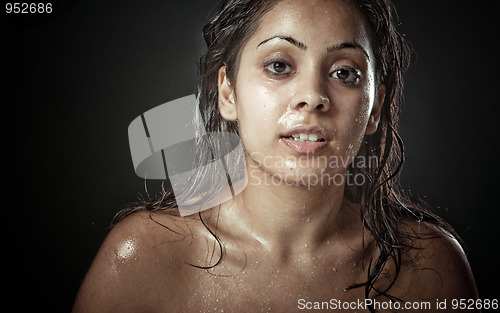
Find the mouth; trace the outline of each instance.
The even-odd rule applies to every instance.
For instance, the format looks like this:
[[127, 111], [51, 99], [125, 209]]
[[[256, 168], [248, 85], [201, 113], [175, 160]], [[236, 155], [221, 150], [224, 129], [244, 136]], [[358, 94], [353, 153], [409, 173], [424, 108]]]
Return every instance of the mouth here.
[[296, 152], [303, 153], [314, 153], [320, 150], [325, 147], [328, 143], [325, 133], [322, 128], [316, 127], [310, 128], [297, 128], [288, 132], [281, 136], [280, 141], [290, 148]]
[[289, 136], [283, 137], [282, 138], [303, 142], [323, 142], [326, 140], [325, 139], [316, 134], [299, 133], [295, 133]]

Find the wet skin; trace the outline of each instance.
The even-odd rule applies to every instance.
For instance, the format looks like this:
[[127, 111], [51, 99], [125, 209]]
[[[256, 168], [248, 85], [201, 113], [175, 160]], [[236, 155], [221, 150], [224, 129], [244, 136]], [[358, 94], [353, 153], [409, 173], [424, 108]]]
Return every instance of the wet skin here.
[[[236, 81], [229, 81], [224, 66], [219, 71], [219, 108], [224, 119], [238, 121], [241, 138], [245, 148], [249, 177], [248, 187], [232, 200], [202, 213], [205, 222], [223, 242], [224, 256], [218, 265], [207, 270], [198, 267], [208, 267], [218, 262], [221, 253], [218, 243], [197, 217], [180, 218], [164, 212], [132, 214], [114, 227], [104, 242], [83, 283], [73, 312], [299, 312], [299, 300], [314, 301], [356, 301], [364, 298], [364, 288], [346, 289], [354, 284], [366, 282], [370, 257], [374, 252], [374, 240], [361, 224], [358, 205], [343, 198], [344, 184], [304, 186], [305, 178], [326, 174], [346, 175], [346, 167], [310, 162], [312, 158], [321, 156], [347, 159], [356, 155], [363, 137], [376, 131], [386, 86], [375, 81], [375, 62], [370, 40], [370, 31], [356, 8], [341, 1], [281, 1], [262, 17], [259, 27], [242, 49]], [[477, 293], [469, 266], [462, 250], [454, 238], [431, 225], [403, 219], [401, 229], [425, 238], [415, 240], [413, 249], [403, 255], [402, 268], [390, 294], [404, 300], [475, 298]], [[395, 273], [394, 265], [389, 261], [375, 287], [383, 290], [389, 285]], [[321, 142], [296, 142], [293, 133], [316, 134]], [[265, 183], [271, 177], [283, 178], [281, 184]]]

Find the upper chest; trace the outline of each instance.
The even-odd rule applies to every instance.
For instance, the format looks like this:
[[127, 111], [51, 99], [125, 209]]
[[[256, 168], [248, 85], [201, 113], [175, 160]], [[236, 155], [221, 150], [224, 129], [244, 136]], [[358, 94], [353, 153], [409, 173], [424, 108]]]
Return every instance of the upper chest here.
[[209, 271], [195, 268], [184, 269], [185, 280], [179, 287], [177, 300], [175, 304], [179, 311], [196, 312], [289, 312], [302, 311], [303, 307], [328, 302], [327, 308], [333, 308], [329, 305], [338, 301], [356, 301], [364, 298], [364, 288], [357, 288], [348, 290], [350, 286], [367, 281], [367, 275], [360, 261], [350, 259], [341, 261], [329, 260], [314, 262], [303, 262], [302, 266], [298, 265], [284, 267], [266, 261], [248, 262], [244, 266], [239, 268], [228, 266], [222, 263]]

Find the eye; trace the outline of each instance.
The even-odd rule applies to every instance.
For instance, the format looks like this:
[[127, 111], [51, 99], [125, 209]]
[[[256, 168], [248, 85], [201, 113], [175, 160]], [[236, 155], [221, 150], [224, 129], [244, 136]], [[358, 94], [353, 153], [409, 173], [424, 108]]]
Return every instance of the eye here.
[[333, 71], [330, 75], [332, 78], [340, 80], [348, 84], [354, 84], [358, 82], [360, 77], [360, 75], [359, 71], [353, 68], [347, 67], [343, 68], [339, 68]]
[[273, 60], [265, 64], [265, 70], [269, 72], [271, 74], [277, 76], [286, 75], [291, 73], [292, 72], [291, 67], [290, 65], [282, 61], [277, 60]]

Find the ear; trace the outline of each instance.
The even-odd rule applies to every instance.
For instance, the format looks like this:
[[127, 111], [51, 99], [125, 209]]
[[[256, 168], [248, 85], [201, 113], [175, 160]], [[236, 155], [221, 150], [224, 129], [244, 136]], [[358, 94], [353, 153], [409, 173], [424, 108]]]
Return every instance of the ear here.
[[376, 132], [380, 119], [382, 107], [383, 103], [384, 103], [386, 91], [386, 87], [384, 84], [380, 84], [378, 88], [377, 94], [370, 116], [367, 126], [366, 131], [366, 135], [370, 135]]
[[226, 71], [227, 66], [223, 65], [219, 70], [218, 75], [218, 104], [219, 110], [223, 118], [230, 121], [237, 121], [237, 113], [234, 94], [234, 87], [230, 82], [227, 76]]

